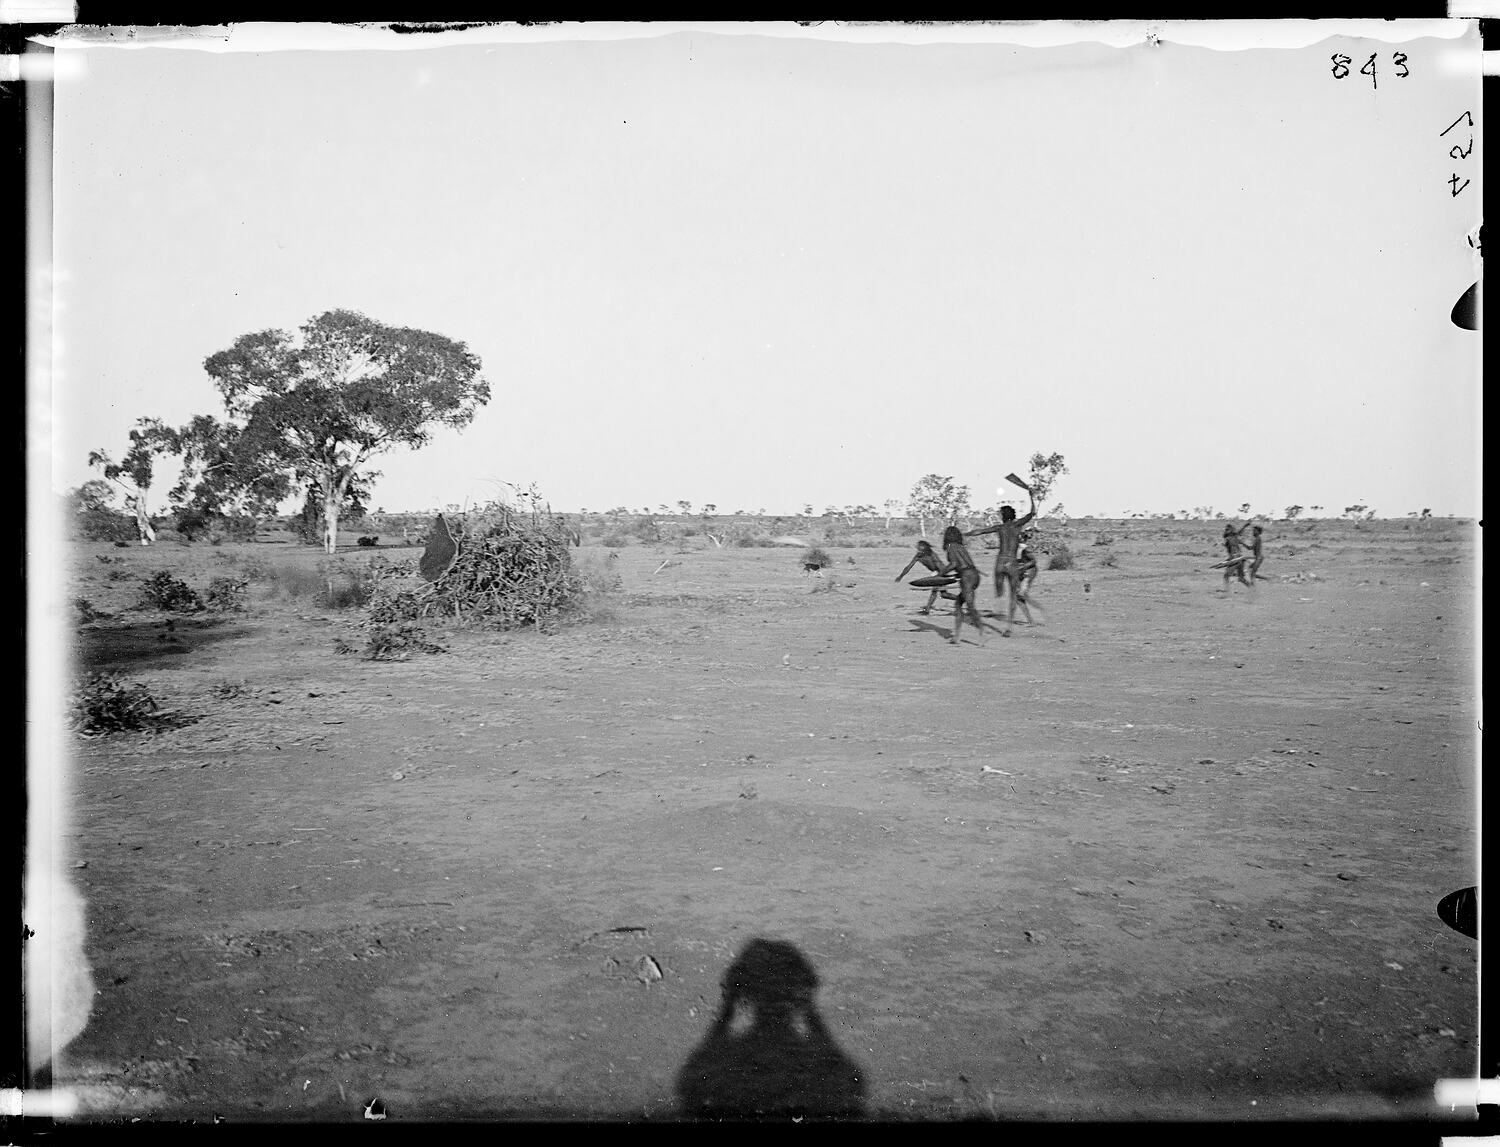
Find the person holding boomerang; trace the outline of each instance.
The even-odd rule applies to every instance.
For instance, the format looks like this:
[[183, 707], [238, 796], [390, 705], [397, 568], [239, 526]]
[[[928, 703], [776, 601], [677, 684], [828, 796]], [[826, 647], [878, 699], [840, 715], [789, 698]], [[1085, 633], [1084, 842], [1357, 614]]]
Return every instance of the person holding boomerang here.
[[1035, 495], [1033, 489], [1013, 473], [1006, 476], [1007, 480], [1026, 490], [1030, 498], [1030, 509], [1027, 515], [1017, 520], [1014, 508], [1008, 505], [1001, 508], [1001, 523], [970, 531], [970, 537], [992, 533], [996, 534], [999, 545], [994, 573], [996, 598], [1002, 597], [1005, 584], [1011, 588], [1006, 627], [1001, 634], [1010, 637], [1017, 603], [1021, 606], [1027, 624], [1033, 624], [1025, 593], [1021, 586], [1023, 573], [1018, 555], [1022, 531], [1036, 516]]

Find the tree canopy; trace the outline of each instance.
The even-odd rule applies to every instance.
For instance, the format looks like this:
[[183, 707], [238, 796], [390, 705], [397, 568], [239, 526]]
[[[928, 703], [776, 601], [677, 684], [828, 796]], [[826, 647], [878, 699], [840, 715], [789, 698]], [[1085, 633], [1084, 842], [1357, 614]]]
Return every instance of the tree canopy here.
[[910, 513], [918, 518], [925, 533], [927, 518], [933, 518], [951, 523], [968, 510], [970, 502], [970, 487], [955, 484], [952, 477], [929, 473], [915, 483], [909, 497]]
[[1029, 461], [1028, 483], [1031, 487], [1036, 502], [1039, 506], [1052, 490], [1058, 478], [1068, 472], [1063, 455], [1055, 452], [1049, 456], [1038, 452], [1033, 454]]
[[323, 508], [325, 549], [334, 552], [338, 517], [348, 494], [377, 475], [361, 469], [371, 457], [399, 446], [416, 449], [428, 443], [436, 427], [465, 427], [491, 395], [479, 359], [462, 343], [431, 332], [385, 325], [353, 311], [333, 310], [310, 319], [296, 334], [272, 329], [242, 336], [230, 348], [207, 357], [203, 366], [224, 401], [224, 421], [201, 415], [179, 433], [185, 464], [183, 493], [210, 502], [238, 499], [260, 504], [285, 497], [296, 485], [315, 492]]

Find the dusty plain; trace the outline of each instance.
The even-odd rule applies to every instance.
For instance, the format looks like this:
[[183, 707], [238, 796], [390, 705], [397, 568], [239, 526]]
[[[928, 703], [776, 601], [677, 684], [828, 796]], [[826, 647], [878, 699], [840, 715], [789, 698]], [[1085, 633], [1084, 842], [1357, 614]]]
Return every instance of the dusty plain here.
[[[166, 568], [196, 587], [248, 563], [317, 566], [323, 555], [294, 544], [75, 546], [68, 590], [111, 616], [65, 627], [77, 674], [109, 670], [200, 719], [176, 730], [73, 739], [65, 867], [87, 899], [88, 955], [97, 989], [88, 1026], [55, 1067], [90, 1119], [357, 1121], [377, 1096], [391, 1121], [526, 1118], [676, 1119], [684, 1064], [707, 1045], [726, 968], [756, 938], [790, 942], [816, 971], [818, 1030], [855, 1069], [854, 1108], [875, 1119], [1434, 1118], [1433, 1082], [1475, 1072], [1477, 943], [1438, 920], [1439, 898], [1476, 880], [1476, 525], [1458, 521], [1268, 523], [1265, 583], [1223, 591], [1214, 521], [1073, 524], [1074, 569], [1040, 574], [1036, 624], [950, 646], [951, 606], [918, 616], [925, 595], [895, 582], [912, 540], [840, 550], [820, 579], [803, 573], [797, 548], [714, 548], [704, 539], [575, 550], [580, 561], [618, 569], [620, 585], [596, 620], [550, 633], [440, 630], [449, 652], [384, 663], [335, 652], [335, 639], [360, 643], [359, 613], [277, 598], [253, 578], [246, 614], [173, 616], [135, 609], [141, 577]], [[735, 1103], [733, 1063], [717, 1085]]]

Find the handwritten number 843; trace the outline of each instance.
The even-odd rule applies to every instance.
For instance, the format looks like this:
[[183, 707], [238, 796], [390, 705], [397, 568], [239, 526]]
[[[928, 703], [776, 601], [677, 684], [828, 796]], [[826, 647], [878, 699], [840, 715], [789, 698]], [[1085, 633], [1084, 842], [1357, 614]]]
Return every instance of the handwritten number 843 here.
[[[1335, 54], [1331, 58], [1333, 62], [1332, 75], [1337, 80], [1342, 80], [1350, 75], [1351, 56]], [[1392, 62], [1397, 70], [1395, 74], [1399, 78], [1406, 78], [1410, 73], [1407, 54], [1395, 51], [1392, 55]], [[1371, 55], [1359, 70], [1360, 74], [1369, 76], [1373, 87], [1378, 87], [1377, 76], [1377, 53]]]

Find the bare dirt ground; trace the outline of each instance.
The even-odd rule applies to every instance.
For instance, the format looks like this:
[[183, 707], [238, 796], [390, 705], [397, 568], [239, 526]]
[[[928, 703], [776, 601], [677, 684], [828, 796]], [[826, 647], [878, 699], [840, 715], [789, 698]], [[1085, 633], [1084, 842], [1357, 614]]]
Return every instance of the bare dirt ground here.
[[[179, 730], [77, 741], [68, 862], [88, 902], [88, 953], [98, 988], [89, 1025], [56, 1067], [92, 1118], [355, 1120], [377, 1095], [393, 1121], [517, 1117], [674, 1118], [681, 1090], [752, 1104], [756, 1061], [874, 1118], [1204, 1119], [1429, 1117], [1434, 1081], [1476, 1070], [1476, 943], [1438, 920], [1437, 900], [1476, 879], [1475, 527], [1468, 522], [1323, 524], [1268, 529], [1267, 584], [1221, 592], [1215, 523], [1116, 525], [1118, 568], [1098, 568], [1084, 539], [1075, 571], [1043, 573], [1035, 591], [1045, 623], [950, 646], [951, 613], [916, 616], [924, 595], [894, 582], [908, 548], [838, 550], [823, 581], [803, 575], [795, 549], [584, 548], [586, 559], [620, 567], [613, 618], [547, 635], [448, 632], [448, 653], [385, 664], [334, 653], [334, 639], [359, 640], [354, 615], [265, 600], [229, 619], [124, 612], [139, 583], [114, 571], [178, 570], [195, 585], [240, 554], [313, 565], [319, 556], [290, 546], [78, 548], [73, 590], [116, 616], [76, 628], [81, 670], [108, 667], [203, 719]], [[790, 1033], [714, 1029], [724, 971], [757, 939], [789, 942], [817, 973], [816, 1016]]]

